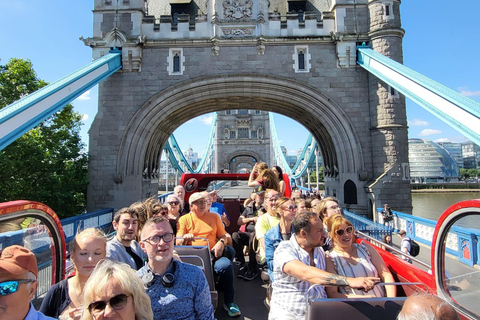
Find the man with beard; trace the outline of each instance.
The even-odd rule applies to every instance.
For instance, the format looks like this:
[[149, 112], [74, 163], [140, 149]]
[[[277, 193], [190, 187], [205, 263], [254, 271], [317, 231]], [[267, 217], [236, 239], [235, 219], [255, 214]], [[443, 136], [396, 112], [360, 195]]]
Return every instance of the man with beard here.
[[150, 296], [154, 320], [169, 319], [214, 320], [213, 311], [208, 283], [201, 269], [195, 266], [173, 260], [174, 238], [173, 230], [169, 222], [165, 217], [158, 216], [148, 219], [142, 230], [140, 245], [144, 252], [148, 255], [149, 261], [144, 267], [137, 271], [137, 275], [141, 278], [146, 288], [146, 292]]
[[122, 208], [115, 213], [112, 224], [116, 232], [116, 236], [107, 242], [106, 251], [107, 251], [106, 258], [128, 264], [134, 269], [137, 270], [143, 267], [147, 257], [145, 253], [142, 250], [139, 244], [134, 240], [137, 234], [138, 222], [138, 217], [136, 212], [128, 208]]
[[304, 319], [306, 311], [306, 294], [311, 285], [319, 284], [307, 293], [313, 298], [328, 298], [323, 286], [345, 286], [369, 291], [381, 278], [367, 277], [349, 278], [326, 272], [325, 255], [322, 248], [326, 235], [322, 221], [315, 212], [305, 211], [298, 214], [292, 222], [294, 233], [290, 240], [281, 242], [275, 252], [274, 258], [273, 283], [273, 291], [270, 304], [269, 320], [280, 319], [285, 320]]

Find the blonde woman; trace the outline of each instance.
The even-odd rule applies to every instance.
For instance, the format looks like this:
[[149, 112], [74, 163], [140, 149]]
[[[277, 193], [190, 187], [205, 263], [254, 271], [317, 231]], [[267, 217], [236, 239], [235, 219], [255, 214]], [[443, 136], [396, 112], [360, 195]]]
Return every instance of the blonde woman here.
[[106, 260], [98, 265], [85, 285], [84, 298], [84, 306], [82, 320], [120, 319], [125, 320], [153, 320], [153, 315], [150, 299], [145, 290], [140, 278], [136, 276], [135, 271], [128, 265], [110, 260]]
[[71, 254], [71, 259], [74, 264], [75, 275], [54, 285], [48, 290], [39, 310], [44, 314], [51, 317], [61, 319], [80, 319], [84, 303], [83, 295], [85, 284], [91, 275], [98, 262], [104, 259], [106, 255], [106, 238], [104, 233], [100, 230], [93, 228], [89, 228], [84, 230], [75, 236], [73, 244], [73, 250]]
[[[394, 279], [379, 253], [369, 244], [365, 242], [359, 244], [355, 243], [354, 228], [351, 222], [341, 215], [337, 214], [332, 216], [326, 221], [329, 228], [329, 235], [333, 241], [334, 249], [327, 253], [326, 266], [326, 272], [335, 273], [347, 277], [379, 277], [384, 282], [389, 283], [394, 282]], [[377, 297], [384, 297], [386, 292], [387, 297], [396, 297], [396, 286], [389, 285], [384, 287], [380, 286], [376, 286], [371, 290], [367, 292], [347, 287], [325, 287], [327, 294], [329, 298], [341, 298], [358, 296]]]

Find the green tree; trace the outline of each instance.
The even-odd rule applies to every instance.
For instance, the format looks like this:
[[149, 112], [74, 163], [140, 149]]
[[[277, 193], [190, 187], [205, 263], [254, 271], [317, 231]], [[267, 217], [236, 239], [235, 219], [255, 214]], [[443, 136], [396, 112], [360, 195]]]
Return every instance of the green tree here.
[[[323, 167], [319, 167], [319, 182], [324, 182], [324, 180]], [[312, 182], [316, 182], [317, 175], [315, 170], [310, 175], [310, 181]]]
[[[84, 145], [81, 141], [80, 135], [81, 115], [73, 111], [73, 105], [67, 106], [19, 138], [0, 152], [0, 201], [9, 201], [23, 199], [42, 202], [49, 206], [62, 218], [78, 214], [83, 212], [86, 204], [86, 192], [88, 181], [88, 157], [84, 150]], [[11, 59], [5, 66], [0, 65], [0, 109], [28, 94], [37, 90], [48, 83], [38, 79], [30, 61], [21, 59]]]

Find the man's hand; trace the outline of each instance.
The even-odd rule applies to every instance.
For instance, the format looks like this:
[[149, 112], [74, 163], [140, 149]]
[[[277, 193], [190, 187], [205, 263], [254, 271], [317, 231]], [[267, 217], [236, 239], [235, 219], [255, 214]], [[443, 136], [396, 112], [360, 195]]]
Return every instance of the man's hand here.
[[189, 242], [193, 241], [195, 236], [192, 234], [184, 234], [183, 237], [185, 241]]
[[348, 283], [351, 288], [358, 289], [362, 290], [366, 292], [371, 290], [374, 288], [375, 284], [380, 283], [381, 279], [377, 277], [359, 277], [357, 278], [348, 278]]
[[220, 241], [216, 243], [216, 244], [212, 249], [213, 252], [216, 258], [219, 259], [221, 257], [222, 257], [225, 245]]
[[222, 222], [225, 224], [229, 223], [228, 217], [227, 217], [226, 213], [223, 213], [221, 217]]

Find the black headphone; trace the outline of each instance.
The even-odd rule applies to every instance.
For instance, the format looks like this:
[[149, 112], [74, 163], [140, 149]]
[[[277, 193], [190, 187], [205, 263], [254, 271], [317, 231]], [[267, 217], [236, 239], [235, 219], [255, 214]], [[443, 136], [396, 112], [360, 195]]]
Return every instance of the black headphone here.
[[[175, 283], [175, 278], [174, 274], [176, 270], [176, 264], [174, 260], [172, 258], [172, 261], [167, 270], [163, 276], [161, 276], [161, 282], [164, 287], [168, 288], [172, 287]], [[142, 281], [146, 287], [146, 288], [150, 288], [155, 282], [156, 281], [155, 277], [160, 275], [155, 275], [152, 270], [148, 267], [147, 272], [142, 277]]]

